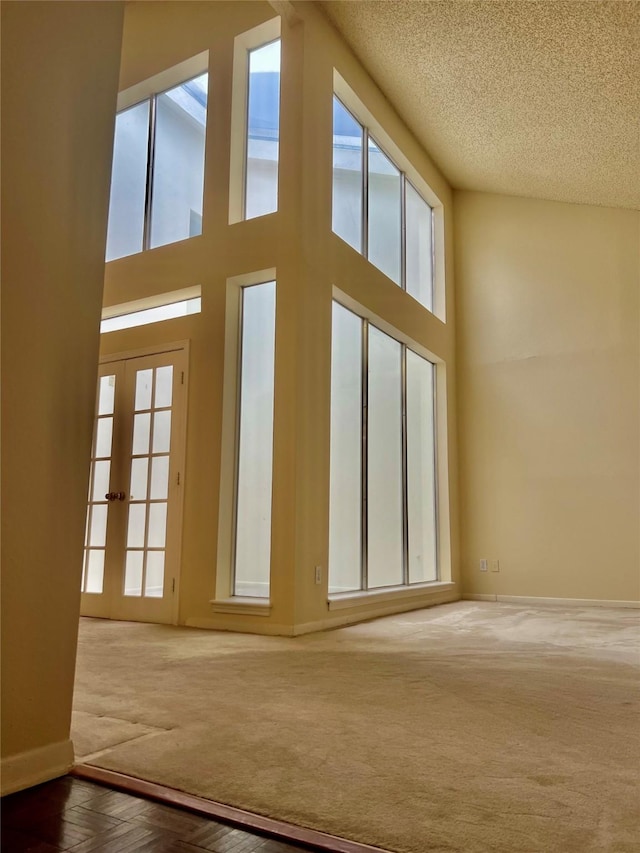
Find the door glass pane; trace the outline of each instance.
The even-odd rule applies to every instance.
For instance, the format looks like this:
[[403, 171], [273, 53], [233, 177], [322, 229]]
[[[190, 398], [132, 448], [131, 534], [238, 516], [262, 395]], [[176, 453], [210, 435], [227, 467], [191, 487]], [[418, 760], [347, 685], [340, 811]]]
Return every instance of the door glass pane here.
[[276, 211], [278, 204], [279, 111], [280, 91], [280, 39], [249, 52], [248, 130], [245, 197], [245, 218], [249, 219]]
[[334, 232], [358, 251], [362, 252], [362, 222], [363, 214], [362, 205], [363, 183], [363, 129], [335, 96], [333, 102], [333, 185], [332, 208], [332, 228]]
[[401, 172], [371, 139], [369, 139], [368, 156], [368, 260], [399, 285], [401, 280]]
[[107, 514], [108, 508], [107, 504], [100, 504], [92, 506], [91, 521], [91, 531], [89, 544], [93, 547], [104, 547], [106, 542]]
[[169, 456], [153, 457], [152, 464], [150, 498], [153, 500], [166, 500], [168, 495]]
[[164, 590], [164, 567], [165, 555], [163, 551], [148, 551], [146, 561], [145, 586], [144, 595], [147, 597], [155, 597], [162, 598]]
[[370, 325], [369, 331], [368, 420], [368, 584], [369, 588], [399, 584], [403, 582], [402, 446], [401, 377], [401, 344]]
[[334, 301], [333, 310], [331, 388], [330, 516], [329, 563], [329, 592], [337, 592], [360, 589], [361, 585], [361, 431], [362, 379], [362, 320]]
[[125, 596], [140, 596], [142, 592], [143, 556], [143, 551], [127, 551], [126, 557], [124, 593]]
[[135, 410], [138, 411], [145, 410], [151, 408], [151, 404], [153, 377], [153, 369], [136, 371]]
[[154, 413], [153, 453], [167, 453], [170, 449], [171, 427], [171, 411], [167, 410]]
[[130, 489], [130, 500], [136, 500], [137, 501], [146, 500], [147, 496], [148, 468], [148, 458], [132, 458]]
[[413, 297], [428, 309], [432, 310], [432, 211], [430, 207], [407, 180], [405, 185], [406, 221], [406, 289]]
[[105, 495], [109, 490], [110, 461], [98, 461], [93, 463], [94, 467], [93, 492], [92, 501], [105, 501]]
[[156, 369], [156, 384], [154, 408], [160, 408], [169, 407], [172, 403], [172, 395], [173, 365], [168, 365]]
[[437, 580], [436, 547], [434, 398], [434, 368], [431, 363], [407, 349], [407, 472], [409, 583]]
[[234, 595], [268, 597], [270, 575], [272, 461], [276, 291], [275, 282], [244, 288], [242, 299], [242, 332], [239, 447], [237, 493], [235, 573]]
[[132, 452], [135, 455], [147, 454], [149, 450], [150, 418], [152, 416], [148, 413], [134, 415], [133, 447]]
[[143, 243], [145, 199], [146, 191], [149, 121], [149, 100], [118, 113], [116, 117], [110, 201], [108, 224], [106, 255], [108, 261], [142, 251]]
[[167, 503], [149, 504], [149, 524], [147, 546], [150, 547], [164, 548], [166, 537], [166, 527], [167, 507]]
[[144, 539], [146, 512], [146, 504], [129, 504], [129, 512], [127, 538], [127, 548], [144, 547]]
[[109, 457], [111, 453], [113, 417], [107, 417], [98, 419], [96, 430], [96, 438], [95, 457]]
[[116, 378], [115, 375], [100, 376], [98, 402], [98, 415], [108, 415], [113, 414], [114, 408], [115, 382]]
[[86, 581], [86, 586], [85, 591], [88, 593], [101, 594], [103, 590], [104, 562], [104, 558], [105, 554], [104, 550], [89, 550], [88, 555]]

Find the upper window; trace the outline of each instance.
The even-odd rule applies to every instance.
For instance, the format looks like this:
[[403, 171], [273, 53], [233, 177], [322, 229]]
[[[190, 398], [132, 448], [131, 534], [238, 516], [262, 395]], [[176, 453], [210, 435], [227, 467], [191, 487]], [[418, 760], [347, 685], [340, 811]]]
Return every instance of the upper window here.
[[346, 108], [334, 95], [333, 108], [333, 193], [332, 230], [428, 309], [433, 311], [433, 211], [405, 175], [386, 154], [369, 133]]
[[208, 73], [203, 73], [118, 112], [116, 119], [106, 258], [112, 260], [201, 234], [204, 178], [205, 138], [207, 107]]
[[276, 211], [278, 206], [279, 105], [280, 95], [280, 39], [249, 51], [248, 56], [249, 67], [247, 132], [246, 145], [245, 218], [249, 219]]

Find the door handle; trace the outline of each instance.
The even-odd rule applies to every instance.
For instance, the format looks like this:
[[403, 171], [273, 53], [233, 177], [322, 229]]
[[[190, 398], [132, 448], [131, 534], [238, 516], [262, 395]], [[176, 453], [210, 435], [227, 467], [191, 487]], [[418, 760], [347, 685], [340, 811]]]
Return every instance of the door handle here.
[[122, 501], [125, 499], [125, 493], [121, 491], [122, 492], [110, 492], [105, 494], [105, 499], [108, 501], [113, 501], [117, 500]]

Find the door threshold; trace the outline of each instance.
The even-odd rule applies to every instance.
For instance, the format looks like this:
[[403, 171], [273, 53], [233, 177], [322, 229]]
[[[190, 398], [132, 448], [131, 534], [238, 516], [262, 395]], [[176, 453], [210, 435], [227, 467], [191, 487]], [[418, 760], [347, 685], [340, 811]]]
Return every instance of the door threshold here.
[[332, 853], [389, 853], [381, 848], [341, 838], [316, 830], [298, 826], [174, 789], [169, 787], [110, 770], [86, 764], [78, 764], [68, 774], [74, 777], [101, 784], [130, 794], [148, 798], [167, 805], [187, 810], [218, 821], [229, 823], [246, 830], [261, 833], [284, 841], [304, 844], [316, 850]]

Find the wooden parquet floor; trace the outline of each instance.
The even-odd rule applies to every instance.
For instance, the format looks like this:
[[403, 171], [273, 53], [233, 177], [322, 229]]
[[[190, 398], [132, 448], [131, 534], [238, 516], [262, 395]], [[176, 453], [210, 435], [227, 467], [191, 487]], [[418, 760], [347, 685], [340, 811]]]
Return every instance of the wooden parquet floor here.
[[252, 833], [176, 808], [110, 789], [94, 783], [67, 776], [3, 798], [1, 802], [1, 827], [0, 846], [3, 853], [57, 853], [62, 850], [80, 853], [211, 853], [300, 853], [314, 848], [305, 846], [293, 845]]

